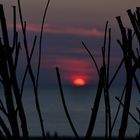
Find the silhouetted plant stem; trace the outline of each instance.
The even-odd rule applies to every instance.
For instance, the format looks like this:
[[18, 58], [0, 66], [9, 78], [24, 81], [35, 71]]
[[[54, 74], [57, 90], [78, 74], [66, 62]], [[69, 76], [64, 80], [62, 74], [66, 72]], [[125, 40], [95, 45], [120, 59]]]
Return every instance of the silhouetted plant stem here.
[[103, 67], [101, 67], [99, 75], [99, 81], [96, 95], [93, 107], [91, 116], [88, 128], [86, 134], [85, 139], [88, 140], [91, 138], [92, 134], [92, 133], [94, 129], [95, 124], [97, 115], [100, 102], [102, 92], [103, 88], [104, 80], [104, 74], [105, 68]]
[[[127, 76], [126, 74], [127, 78], [126, 85], [126, 90], [124, 104], [123, 116], [122, 117], [121, 126], [119, 132], [119, 139], [124, 139], [127, 126], [128, 122], [128, 116], [130, 105], [131, 96], [132, 86], [132, 72], [131, 74], [132, 70], [131, 72], [131, 67], [130, 65], [128, 66], [127, 67]], [[128, 70], [129, 68], [130, 70]]]
[[[29, 67], [28, 63], [25, 69], [25, 70], [22, 81], [21, 88], [21, 98], [23, 93], [25, 81]], [[30, 55], [29, 59], [30, 63], [31, 61], [35, 47], [37, 38], [37, 36], [35, 36], [34, 39], [33, 44]]]
[[106, 85], [106, 70], [105, 57], [105, 46], [104, 48], [103, 46], [102, 51], [103, 65], [105, 69], [104, 72], [104, 81], [103, 88], [104, 94], [105, 108], [105, 137], [107, 140], [108, 134], [108, 106], [107, 101], [108, 99], [107, 98]]
[[138, 58], [134, 65], [133, 64], [133, 69], [132, 67], [134, 74], [139, 67], [139, 71], [140, 69], [140, 57], [138, 57]]
[[39, 59], [38, 66], [37, 77], [36, 81], [32, 70], [32, 68], [30, 63], [30, 59], [28, 51], [26, 35], [26, 26], [24, 26], [23, 22], [21, 9], [20, 2], [19, 0], [18, 0], [18, 4], [20, 17], [22, 28], [24, 39], [24, 44], [27, 58], [27, 62], [29, 67], [29, 72], [33, 85], [35, 97], [36, 107], [39, 117], [41, 127], [42, 133], [43, 138], [45, 138], [45, 133], [43, 121], [41, 112], [38, 98], [38, 80], [40, 68], [41, 54], [41, 49], [42, 35], [44, 23], [45, 18], [48, 7], [50, 0], [48, 0], [45, 10], [42, 23], [41, 32], [40, 38], [39, 53]]
[[4, 122], [0, 116], [0, 126], [3, 130], [5, 134], [8, 139], [11, 139], [11, 134], [9, 130]]
[[4, 114], [7, 118], [8, 116], [8, 114], [5, 107], [4, 106], [2, 100], [0, 98], [0, 109]]
[[125, 28], [124, 27], [120, 18], [121, 17], [117, 17], [117, 20], [121, 31], [122, 37], [122, 45], [121, 47], [123, 52], [124, 58], [125, 67], [126, 71], [126, 90], [124, 102], [124, 106], [122, 118], [121, 124], [119, 132], [119, 137], [117, 137], [121, 140], [124, 139], [126, 130], [127, 128], [128, 121], [128, 117], [130, 105], [131, 98], [132, 86], [133, 75], [132, 64], [132, 52], [131, 54], [132, 50], [132, 32], [129, 28], [128, 31], [128, 37], [127, 37]]
[[[6, 63], [4, 57], [1, 53], [3, 53], [2, 50], [2, 48], [0, 50], [0, 55], [2, 60], [0, 64], [1, 66], [0, 74], [3, 80], [3, 84], [5, 96], [6, 103], [8, 114], [8, 119], [11, 127], [12, 133], [13, 136], [17, 138], [19, 137], [19, 132], [18, 123], [16, 117], [16, 115], [14, 107], [13, 99], [11, 89], [11, 85], [10, 80], [7, 69], [8, 69], [6, 65]], [[3, 46], [0, 46], [1, 47]]]
[[137, 88], [140, 94], [140, 86], [137, 76], [136, 78], [136, 74], [134, 74], [134, 78]]
[[[127, 10], [128, 16], [129, 16], [130, 20], [135, 32], [138, 40], [140, 44], [140, 32], [139, 32], [139, 29], [140, 29], [139, 25], [138, 24], [136, 17], [132, 13], [131, 10]], [[138, 8], [137, 8], [137, 14], [139, 10], [138, 10]], [[138, 16], [138, 19], [140, 20], [139, 18], [139, 16]], [[138, 14], [137, 15], [138, 15]]]
[[[114, 120], [112, 124], [111, 130], [112, 132], [115, 125], [120, 109], [121, 105], [121, 102], [120, 102], [118, 106], [116, 114]], [[125, 86], [122, 93], [120, 101], [123, 101], [121, 100], [123, 99], [125, 92], [126, 88], [126, 84]]]
[[[38, 87], [39, 75], [40, 71], [41, 57], [42, 42], [43, 31], [44, 25], [44, 24], [46, 16], [47, 11], [49, 6], [50, 0], [47, 0], [47, 2], [44, 13], [42, 21], [41, 32], [40, 33], [39, 48], [39, 59], [38, 64], [37, 75], [35, 87], [36, 87], [36, 91], [38, 91]], [[38, 110], [40, 118], [41, 127], [42, 129], [42, 134], [45, 139], [45, 133], [42, 117], [41, 112], [39, 108], [40, 108], [39, 105], [39, 101], [37, 97], [36, 99], [36, 101], [38, 105]], [[35, 95], [37, 96], [37, 94]]]
[[124, 58], [123, 58], [120, 63], [116, 71], [113, 76], [108, 85], [108, 88], [110, 88], [118, 73], [123, 64], [124, 60]]
[[13, 53], [15, 49], [15, 60], [14, 64], [15, 70], [16, 72], [16, 69], [18, 61], [19, 54], [20, 44], [18, 41], [18, 34], [16, 30], [16, 6], [13, 6], [13, 43], [11, 49], [11, 50]]
[[[18, 112], [19, 110], [19, 117], [21, 122], [21, 126], [23, 134], [23, 137], [27, 139], [28, 139], [28, 131], [26, 119], [25, 113], [23, 107], [23, 105], [21, 101], [19, 88], [18, 85], [16, 76], [15, 71], [14, 63], [13, 62], [12, 53], [10, 49], [11, 49], [8, 43], [10, 41], [7, 41], [7, 44], [5, 41], [4, 43], [8, 45], [6, 45], [7, 52], [6, 52], [8, 56], [7, 57], [9, 68], [10, 76], [10, 80], [12, 85], [11, 85], [13, 89], [13, 93], [14, 93], [17, 105], [19, 109]], [[5, 25], [5, 32], [7, 35], [7, 30]], [[7, 36], [7, 40], [8, 40], [8, 35]]]
[[77, 140], [79, 140], [79, 137], [75, 128], [73, 124], [70, 116], [66, 105], [64, 95], [62, 86], [61, 79], [59, 71], [59, 69], [60, 68], [56, 67], [56, 71], [58, 82], [61, 95], [61, 97], [64, 109], [68, 120], [73, 132], [76, 137]]
[[[38, 58], [39, 61], [38, 62], [37, 75], [35, 87], [36, 87], [36, 92], [38, 90], [38, 86], [39, 76], [40, 71], [41, 57], [42, 42], [42, 39], [43, 33], [45, 18], [46, 18], [46, 14], [49, 6], [50, 0], [48, 0], [46, 5], [43, 17], [42, 22], [40, 35], [39, 46], [39, 60]], [[43, 122], [40, 109], [39, 108], [39, 102], [37, 97], [36, 100], [36, 101], [38, 105], [38, 111], [39, 113], [41, 126], [42, 130], [42, 134], [45, 139], [45, 132], [43, 124]]]
[[90, 51], [83, 41], [82, 40], [82, 44], [88, 53], [92, 60], [95, 66], [98, 73], [98, 77], [100, 73], [99, 70], [97, 63], [95, 59]]
[[[140, 125], [140, 123], [129, 111], [128, 113], [135, 122], [139, 125]], [[115, 97], [116, 100], [119, 101], [119, 102], [124, 108], [124, 105], [118, 97]]]
[[10, 74], [13, 87], [14, 95], [15, 93], [16, 102], [18, 107], [19, 115], [21, 122], [21, 126], [23, 133], [23, 137], [27, 139], [28, 139], [28, 129], [26, 119], [25, 112], [24, 111], [22, 101], [21, 103], [20, 93], [16, 77], [13, 63], [11, 58], [10, 56], [9, 60]]
[[103, 65], [105, 67], [104, 76], [104, 85], [103, 87], [104, 91], [105, 107], [105, 138], [107, 139], [109, 135], [109, 139], [111, 139], [111, 112], [110, 105], [109, 90], [108, 86], [109, 82], [109, 64], [110, 66], [109, 62], [110, 64], [109, 58], [110, 60], [110, 54], [111, 38], [111, 29], [109, 29], [109, 33], [108, 46], [108, 52], [107, 61], [107, 65], [106, 62], [106, 55], [105, 57], [106, 51], [106, 42], [107, 34], [108, 26], [108, 22], [106, 22], [105, 31], [104, 41], [104, 45], [102, 49], [102, 53]]
[[108, 49], [108, 55], [107, 59], [108, 57], [107, 61], [108, 59], [107, 64], [107, 86], [109, 83], [109, 76], [110, 70], [109, 72], [110, 68], [110, 58], [111, 60], [110, 55], [111, 41], [111, 28], [109, 28], [109, 36]]
[[103, 62], [104, 72], [104, 79], [103, 83], [104, 81], [103, 86], [104, 95], [105, 107], [105, 137], [107, 140], [108, 134], [108, 109], [107, 100], [109, 99], [107, 99], [106, 84], [106, 63], [105, 59], [106, 45], [106, 39], [108, 26], [108, 22], [106, 22], [105, 31], [104, 39], [104, 43], [102, 49], [102, 62], [103, 60], [102, 64]]
[[13, 43], [12, 47], [13, 51], [16, 44], [16, 39], [17, 41], [16, 36], [17, 38], [16, 31], [16, 8], [17, 7], [13, 6]]
[[[109, 129], [109, 138], [111, 138], [111, 117], [109, 95], [109, 90], [108, 92], [109, 88], [108, 84], [109, 82], [109, 72], [110, 58], [110, 54], [111, 38], [111, 29], [109, 29], [109, 34], [108, 49], [107, 70], [106, 72], [105, 52], [106, 48], [105, 50], [106, 42], [107, 32], [108, 22], [106, 22], [105, 32], [104, 41], [104, 46], [102, 50], [103, 58], [103, 66], [101, 67], [104, 67], [104, 77], [102, 77], [102, 81], [104, 79], [102, 86], [102, 87], [101, 91], [104, 87], [105, 102], [106, 114], [106, 139], [108, 134], [107, 130], [108, 131]], [[97, 112], [95, 112], [98, 111], [98, 107], [96, 106], [93, 112], [95, 113], [92, 113], [90, 122], [89, 127], [87, 132], [88, 134], [86, 135], [86, 139], [89, 139], [91, 137], [93, 129], [94, 129], [94, 128]], [[99, 80], [101, 79], [100, 74], [98, 66], [92, 54], [83, 41], [82, 43], [92, 60], [93, 61], [99, 76]], [[100, 98], [97, 98], [97, 101], [95, 98], [96, 105], [99, 100], [98, 99]], [[97, 109], [96, 111], [95, 110], [96, 109]]]
[[[108, 27], [108, 22], [107, 20], [105, 28], [104, 41], [103, 47], [104, 49], [104, 53], [106, 52], [105, 48], [106, 44], [107, 33]], [[104, 61], [106, 60], [102, 60]], [[104, 63], [106, 62], [102, 62]], [[106, 54], [104, 54], [104, 55], [105, 55]]]
[[18, 64], [19, 52], [21, 45], [20, 47], [20, 43], [19, 42], [16, 46], [15, 51], [15, 57], [14, 68], [16, 72], [17, 64]]
[[[140, 120], [140, 112], [139, 108], [136, 108], [137, 112], [138, 110], [139, 118], [139, 122]], [[140, 123], [139, 125], [139, 138], [140, 136]]]
[[[21, 103], [19, 98], [18, 97], [18, 92], [15, 93], [15, 89], [17, 85], [14, 85], [15, 84], [10, 82], [17, 82], [14, 76], [15, 73], [13, 64], [12, 59], [11, 52], [9, 44], [8, 35], [7, 31], [6, 22], [2, 5], [0, 5], [0, 19], [2, 31], [4, 45], [2, 46], [0, 46], [1, 56], [1, 67], [2, 65], [1, 72], [1, 76], [3, 80], [5, 94], [7, 106], [8, 112], [9, 117], [8, 118], [12, 129], [13, 135], [13, 136], [17, 138], [19, 137], [19, 133], [18, 124], [16, 118], [16, 114], [14, 108], [13, 100], [12, 95], [12, 91], [11, 86], [13, 86], [14, 93], [16, 100], [18, 106], [22, 104], [19, 103]], [[22, 109], [22, 113], [24, 113], [24, 112]], [[22, 108], [23, 109], [22, 106], [21, 105], [21, 110]], [[19, 110], [19, 114], [21, 113]], [[22, 118], [20, 118], [21, 120], [22, 122]], [[8, 59], [8, 63], [7, 62]], [[6, 65], [8, 64], [8, 66]], [[9, 72], [8, 71], [9, 68]], [[10, 74], [8, 73], [10, 72]], [[12, 83], [13, 85], [11, 85]]]
[[38, 88], [38, 84], [40, 69], [41, 60], [41, 56], [42, 42], [42, 38], [43, 34], [44, 24], [46, 16], [47, 11], [49, 6], [50, 0], [48, 0], [46, 5], [43, 17], [42, 22], [40, 35], [39, 44], [39, 57], [38, 61], [39, 59], [38, 64], [37, 76], [36, 81], [36, 88]]
[[107, 101], [108, 107], [108, 115], [109, 125], [108, 123], [109, 127], [109, 136], [110, 140], [112, 136], [111, 125], [112, 125], [111, 122], [111, 109], [110, 104], [109, 89], [109, 85], [108, 87], [109, 83], [109, 79], [110, 75], [109, 76], [110, 70], [109, 72], [110, 68], [110, 55], [111, 41], [111, 28], [109, 28], [109, 34], [108, 49], [108, 55], [107, 59], [108, 57], [107, 62], [107, 69], [106, 76], [107, 74], [106, 79], [106, 89], [107, 97], [108, 101], [107, 99], [108, 103]]

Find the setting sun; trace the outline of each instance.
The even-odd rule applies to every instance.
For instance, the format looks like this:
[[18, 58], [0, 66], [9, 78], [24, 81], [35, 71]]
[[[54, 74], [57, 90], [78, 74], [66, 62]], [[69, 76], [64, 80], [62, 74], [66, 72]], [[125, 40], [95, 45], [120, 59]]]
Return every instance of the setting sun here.
[[74, 78], [73, 84], [76, 86], [84, 86], [86, 83], [84, 79], [80, 78], [76, 78], [75, 80]]

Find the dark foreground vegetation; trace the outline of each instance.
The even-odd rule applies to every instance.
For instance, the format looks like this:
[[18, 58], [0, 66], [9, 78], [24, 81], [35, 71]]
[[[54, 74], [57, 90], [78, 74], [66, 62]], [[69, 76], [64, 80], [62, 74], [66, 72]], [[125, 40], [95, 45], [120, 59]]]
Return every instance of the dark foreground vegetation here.
[[[123, 56], [120, 60], [120, 63], [116, 69], [116, 70], [111, 78], [110, 73], [110, 64], [111, 56], [110, 58], [111, 50], [111, 28], [108, 28], [108, 22], [106, 23], [104, 40], [103, 45], [101, 49], [102, 53], [102, 65], [98, 66], [98, 65], [92, 53], [88, 48], [84, 42], [82, 42], [83, 46], [91, 58], [92, 61], [96, 68], [99, 78], [97, 90], [95, 100], [93, 101], [93, 105], [92, 109], [91, 116], [85, 137], [81, 138], [79, 136], [71, 118], [65, 101], [59, 68], [57, 66], [56, 70], [62, 101], [66, 115], [75, 136], [76, 137], [58, 137], [50, 138], [46, 136], [43, 121], [43, 117], [41, 112], [40, 107], [38, 96], [38, 81], [40, 69], [42, 40], [43, 28], [46, 14], [49, 4], [50, 0], [48, 0], [46, 6], [42, 21], [42, 25], [40, 33], [39, 41], [38, 60], [37, 73], [35, 74], [32, 67], [31, 63], [32, 55], [33, 55], [37, 37], [35, 36], [33, 41], [33, 45], [31, 50], [29, 53], [26, 31], [26, 22], [23, 21], [20, 0], [18, 0], [18, 10], [20, 17], [21, 24], [23, 37], [23, 43], [20, 43], [18, 33], [16, 27], [16, 6], [13, 7], [13, 43], [10, 45], [9, 41], [6, 20], [2, 4], [0, 4], [0, 16], [1, 34], [2, 36], [0, 40], [0, 82], [5, 98], [5, 103], [0, 99], [0, 110], [7, 119], [7, 122], [6, 124], [2, 116], [0, 116], [0, 139], [6, 138], [7, 139], [25, 139], [25, 140], [32, 139], [68, 139], [85, 139], [87, 140], [92, 139], [96, 140], [105, 139], [116, 139], [121, 140], [125, 139], [125, 135], [127, 128], [129, 115], [140, 127], [140, 121], [136, 119], [130, 111], [132, 91], [134, 82], [140, 94], [140, 77], [138, 77], [138, 72], [140, 72], [140, 8], [136, 8], [136, 12], [131, 12], [131, 10], [127, 10], [128, 15], [132, 26], [132, 29], [124, 27], [121, 17], [116, 18], [120, 29], [121, 35], [120, 40], [117, 40], [118, 44], [122, 51]], [[35, 105], [40, 123], [40, 128], [42, 133], [42, 137], [34, 138], [30, 138], [30, 133], [28, 128], [28, 124], [23, 105], [22, 98], [27, 73], [29, 74], [32, 84], [36, 106]], [[124, 80], [125, 85], [122, 85], [122, 97], [116, 97], [116, 101], [118, 102], [118, 109], [116, 110], [116, 114], [114, 118], [112, 118], [111, 113], [112, 106], [110, 104], [111, 100], [110, 95], [110, 89], [118, 74], [121, 70], [122, 66], [124, 70], [123, 72], [126, 78]], [[105, 97], [104, 98], [105, 114], [105, 138], [92, 138], [92, 135], [94, 135], [94, 128], [100, 104], [101, 96]], [[16, 72], [19, 58], [20, 54], [20, 48], [24, 49], [27, 62], [23, 76], [22, 81], [20, 86], [17, 80], [18, 76]], [[118, 133], [118, 137], [113, 138], [112, 134], [118, 115], [121, 105], [123, 108], [122, 113], [121, 124]], [[134, 37], [138, 42], [138, 46], [133, 46]], [[140, 108], [136, 107], [138, 114], [140, 114]], [[126, 138], [129, 139], [134, 139], [132, 138]], [[7, 126], [7, 123], [10, 124]]]
[[[62, 136], [64, 137], [60, 136], [62, 137], [54, 137], [46, 138], [46, 140], [76, 140], [78, 139], [74, 137]], [[105, 138], [103, 137], [91, 137], [91, 140], [105, 140]], [[43, 140], [43, 138], [41, 137], [30, 137], [29, 140]], [[139, 140], [139, 138], [135, 137], [137, 138], [131, 137], [126, 137], [128, 138], [124, 138], [124, 140]], [[85, 140], [85, 138], [83, 137], [79, 137], [79, 140]], [[112, 140], [116, 140], [119, 138], [115, 137], [112, 137]], [[24, 140], [24, 138], [21, 138], [21, 140]], [[1, 140], [6, 140], [4, 138]]]
[[[74, 137], [62, 137], [54, 138], [56, 137], [52, 138], [47, 138], [47, 140], [78, 140]], [[91, 140], [105, 140], [105, 138], [103, 137], [92, 137]], [[124, 140], [140, 140], [137, 138], [130, 137], [128, 138], [124, 138]], [[30, 138], [30, 140], [42, 140], [42, 138], [38, 137], [34, 138]], [[116, 140], [119, 138], [115, 137], [112, 137], [112, 140]], [[85, 140], [85, 138], [83, 137], [78, 138], [81, 140]]]

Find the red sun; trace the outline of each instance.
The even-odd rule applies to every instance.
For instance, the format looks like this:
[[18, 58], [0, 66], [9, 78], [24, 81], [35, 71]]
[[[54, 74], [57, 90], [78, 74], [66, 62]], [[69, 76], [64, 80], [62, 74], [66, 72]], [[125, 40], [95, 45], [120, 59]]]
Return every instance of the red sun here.
[[73, 84], [76, 86], [84, 86], [86, 83], [84, 79], [80, 78], [77, 78], [73, 80]]

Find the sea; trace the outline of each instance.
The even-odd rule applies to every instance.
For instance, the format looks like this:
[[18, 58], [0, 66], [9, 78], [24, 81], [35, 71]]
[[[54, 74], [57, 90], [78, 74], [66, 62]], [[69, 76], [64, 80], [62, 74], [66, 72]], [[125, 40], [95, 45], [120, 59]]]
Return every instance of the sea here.
[[[46, 133], [46, 134], [53, 135], [57, 134], [59, 136], [74, 136], [73, 132], [71, 128], [65, 113], [61, 98], [60, 92], [58, 86], [51, 86], [49, 87], [39, 88], [38, 91], [38, 95], [44, 126]], [[65, 99], [68, 110], [73, 123], [76, 130], [79, 136], [85, 136], [88, 127], [95, 98], [97, 89], [93, 86], [79, 87], [69, 86], [65, 86], [63, 89]], [[34, 94], [33, 89], [31, 88], [26, 88], [24, 91], [22, 99], [27, 119], [28, 124], [29, 132], [31, 136], [41, 136], [41, 129], [38, 115], [36, 109]], [[105, 110], [104, 93], [102, 93], [102, 95], [97, 116], [95, 127], [93, 132], [93, 136], [104, 136], [105, 134]], [[111, 88], [109, 92], [111, 109], [111, 115], [112, 123], [116, 114], [119, 103], [115, 98], [115, 97], [119, 97], [120, 99], [122, 92], [122, 88], [118, 86]], [[132, 96], [131, 101], [130, 112], [139, 122], [140, 120], [140, 116], [136, 109], [136, 107], [140, 108], [140, 96], [138, 90], [135, 88], [133, 88]], [[135, 137], [139, 132], [139, 126], [129, 114], [128, 128], [126, 134], [126, 136], [131, 137]], [[113, 130], [112, 132], [113, 136], [118, 136], [121, 121], [123, 106], [121, 106], [120, 111]], [[4, 101], [4, 97], [3, 94], [0, 94], [0, 98]], [[3, 116], [1, 112], [0, 114]]]

